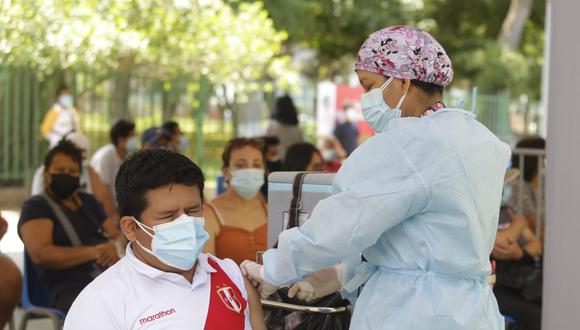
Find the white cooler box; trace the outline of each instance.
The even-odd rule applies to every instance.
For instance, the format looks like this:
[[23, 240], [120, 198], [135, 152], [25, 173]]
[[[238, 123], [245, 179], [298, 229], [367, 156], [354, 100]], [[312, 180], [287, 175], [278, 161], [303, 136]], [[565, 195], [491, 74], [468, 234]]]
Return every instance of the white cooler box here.
[[315, 205], [321, 200], [329, 196], [333, 193], [332, 185], [335, 175], [334, 173], [304, 172], [275, 172], [269, 175], [268, 182], [268, 247], [271, 248], [277, 243], [279, 234], [288, 227], [288, 222], [291, 216], [291, 204], [294, 196], [293, 189], [297, 176], [303, 176], [299, 198], [301, 202], [297, 205], [300, 210], [296, 215], [298, 219], [298, 226], [302, 225], [309, 217]]

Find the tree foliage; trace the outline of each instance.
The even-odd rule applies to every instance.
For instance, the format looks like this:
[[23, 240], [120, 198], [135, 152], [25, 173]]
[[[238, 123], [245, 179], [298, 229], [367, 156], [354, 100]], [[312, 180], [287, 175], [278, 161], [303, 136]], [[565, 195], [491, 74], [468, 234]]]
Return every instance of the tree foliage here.
[[326, 78], [352, 72], [352, 60], [365, 38], [371, 33], [383, 27], [395, 24], [409, 24], [430, 32], [443, 44], [453, 61], [456, 73], [455, 85], [479, 85], [484, 92], [493, 92], [508, 88], [515, 94], [525, 92], [535, 97], [539, 97], [541, 69], [543, 57], [545, 0], [534, 0], [531, 13], [526, 22], [521, 42], [516, 49], [505, 49], [498, 45], [497, 40], [510, 5], [510, 1], [482, 0], [322, 0], [317, 1], [301, 0], [267, 0], [265, 5], [274, 21], [276, 28], [286, 30], [289, 35], [288, 42], [316, 49], [318, 62], [313, 65], [312, 75], [317, 78]]
[[[286, 34], [275, 29], [271, 20], [260, 2], [241, 4], [235, 8], [219, 0], [38, 0], [0, 0], [0, 62], [13, 65], [34, 67], [41, 75], [51, 74], [54, 70], [73, 68], [101, 72], [112, 70], [130, 71], [166, 80], [179, 75], [206, 75], [212, 83], [255, 81], [269, 73], [278, 72], [289, 62], [287, 58], [278, 56]], [[270, 70], [273, 65], [276, 70]]]

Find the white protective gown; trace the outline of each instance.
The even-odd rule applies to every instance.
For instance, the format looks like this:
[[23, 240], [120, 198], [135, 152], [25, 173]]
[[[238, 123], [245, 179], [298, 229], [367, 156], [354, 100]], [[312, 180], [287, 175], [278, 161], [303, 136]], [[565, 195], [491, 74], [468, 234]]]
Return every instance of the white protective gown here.
[[486, 279], [491, 272], [489, 257], [493, 247], [497, 228], [503, 179], [510, 156], [510, 147], [502, 142], [468, 112], [457, 109], [443, 109], [424, 117], [399, 119], [385, 132], [376, 135], [360, 146], [342, 166], [334, 181], [335, 194], [319, 203], [304, 226], [285, 231], [280, 235], [278, 248], [269, 250], [264, 256], [264, 280], [278, 285], [292, 283], [312, 272], [335, 264], [362, 252], [366, 260], [345, 288], [356, 294], [361, 287], [350, 329], [406, 329], [429, 330], [504, 329], [504, 323], [491, 288]]

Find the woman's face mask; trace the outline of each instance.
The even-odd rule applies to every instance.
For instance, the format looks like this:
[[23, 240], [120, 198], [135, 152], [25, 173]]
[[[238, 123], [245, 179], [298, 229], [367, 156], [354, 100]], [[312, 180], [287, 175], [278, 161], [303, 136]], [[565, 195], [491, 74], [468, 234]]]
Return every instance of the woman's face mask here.
[[[203, 217], [193, 217], [183, 214], [181, 216], [170, 222], [150, 227], [143, 224], [134, 218], [133, 219], [142, 230], [152, 238], [151, 245], [151, 249], [146, 248], [137, 240], [135, 241], [143, 250], [152, 255], [168, 266], [185, 271], [190, 270], [195, 264], [199, 256], [204, 245], [209, 238], [209, 234], [204, 230], [204, 221]], [[153, 230], [153, 234], [149, 233]]]
[[235, 170], [231, 171], [232, 178], [230, 182], [231, 187], [244, 199], [251, 199], [255, 197], [264, 183], [265, 182], [264, 178], [265, 172], [263, 169], [258, 169], [253, 168], [249, 169], [245, 169]]
[[49, 189], [52, 193], [52, 194], [60, 199], [65, 199], [71, 196], [75, 192], [80, 189], [80, 177], [72, 175], [59, 173], [50, 174], [51, 180], [49, 185]]
[[138, 148], [138, 141], [137, 137], [134, 136], [130, 138], [127, 141], [126, 147], [128, 152], [130, 153], [134, 153]]
[[66, 95], [61, 95], [59, 98], [59, 103], [63, 106], [68, 107], [72, 107], [73, 105], [73, 99], [71, 95], [65, 94]]
[[401, 110], [400, 108], [406, 97], [407, 92], [405, 92], [394, 109], [389, 106], [385, 101], [383, 95], [383, 91], [390, 85], [394, 78], [390, 77], [380, 88], [375, 88], [366, 93], [363, 94], [361, 100], [361, 105], [363, 116], [376, 133], [382, 132], [387, 130], [392, 122], [401, 117]]

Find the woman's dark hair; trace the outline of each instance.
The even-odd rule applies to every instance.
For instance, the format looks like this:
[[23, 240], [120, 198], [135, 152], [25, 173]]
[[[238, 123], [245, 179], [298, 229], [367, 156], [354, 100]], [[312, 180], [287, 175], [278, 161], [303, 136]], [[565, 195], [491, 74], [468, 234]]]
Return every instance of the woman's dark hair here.
[[284, 171], [305, 171], [312, 158], [313, 154], [316, 153], [322, 158], [320, 151], [313, 145], [309, 143], [298, 143], [289, 147], [286, 152], [284, 161], [283, 166]]
[[[532, 181], [534, 177], [538, 174], [538, 156], [524, 156], [524, 164], [523, 169], [521, 169], [520, 160], [520, 156], [514, 153], [511, 160], [513, 168], [518, 168], [523, 174], [524, 180], [528, 182]], [[546, 143], [544, 139], [540, 137], [529, 137], [521, 140], [516, 144], [516, 148], [531, 149], [545, 149], [545, 145]]]
[[294, 104], [290, 96], [287, 95], [280, 97], [276, 100], [276, 108], [271, 118], [282, 124], [297, 126], [298, 122], [298, 118], [296, 109]]
[[204, 189], [204, 176], [202, 170], [193, 162], [185, 156], [165, 149], [150, 149], [135, 153], [126, 160], [121, 166], [115, 181], [116, 197], [121, 216], [132, 216], [140, 221], [142, 212], [148, 207], [148, 202], [146, 196], [149, 191], [169, 185], [179, 184], [189, 186], [195, 186], [199, 189], [202, 203], [204, 199], [203, 191]]
[[234, 138], [229, 141], [226, 145], [223, 152], [222, 157], [223, 167], [228, 167], [231, 159], [231, 155], [233, 151], [249, 146], [253, 147], [260, 151], [263, 159], [265, 159], [265, 149], [263, 141], [261, 139], [249, 138]]
[[429, 95], [439, 94], [443, 94], [444, 87], [436, 84], [429, 83], [415, 79], [411, 80], [412, 85], [420, 89]]
[[82, 173], [82, 151], [76, 145], [69, 141], [64, 139], [59, 141], [57, 145], [48, 151], [45, 157], [44, 162], [44, 170], [48, 171], [52, 163], [54, 156], [58, 154], [62, 154], [70, 157], [78, 164]]
[[122, 119], [115, 123], [111, 129], [110, 134], [111, 142], [116, 146], [118, 145], [120, 137], [121, 138], [127, 138], [135, 129], [135, 124], [126, 120]]

